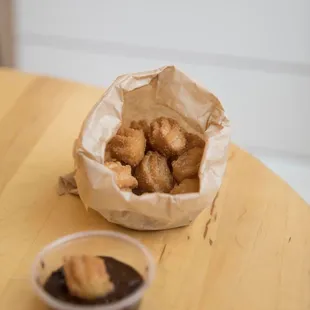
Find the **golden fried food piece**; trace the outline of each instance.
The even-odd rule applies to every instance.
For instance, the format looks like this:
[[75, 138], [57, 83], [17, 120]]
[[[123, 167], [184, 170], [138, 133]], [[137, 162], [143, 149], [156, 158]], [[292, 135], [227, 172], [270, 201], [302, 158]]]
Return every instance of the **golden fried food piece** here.
[[171, 191], [170, 193], [173, 194], [181, 194], [188, 193], [199, 192], [199, 179], [197, 178], [193, 179], [185, 179], [178, 185], [177, 183]]
[[143, 159], [146, 145], [146, 140], [144, 134], [142, 130], [137, 130], [130, 128], [125, 128], [121, 127], [116, 134], [111, 140], [108, 144], [108, 149], [111, 153], [112, 157], [120, 161], [130, 165], [134, 167], [138, 165], [141, 161]]
[[109, 149], [108, 145], [105, 150], [104, 159], [105, 162], [109, 161], [113, 161], [112, 155], [110, 150]]
[[205, 146], [205, 141], [199, 136], [198, 135], [186, 132], [185, 134], [186, 140], [186, 150], [193, 149], [191, 148], [197, 147], [204, 148]]
[[182, 182], [185, 179], [189, 178], [193, 178], [197, 176], [199, 169], [203, 153], [203, 148], [196, 147], [184, 152], [180, 157], [179, 155], [178, 159], [172, 162], [173, 175], [178, 182]]
[[124, 190], [136, 188], [138, 186], [138, 182], [135, 177], [132, 176], [131, 171], [131, 166], [127, 165], [123, 165], [119, 162], [108, 161], [110, 162], [105, 162], [105, 166], [114, 172], [115, 176], [115, 179], [116, 183], [120, 189], [124, 189]]
[[159, 152], [166, 157], [170, 157], [181, 154], [185, 148], [186, 144], [186, 140], [183, 129], [179, 125], [176, 121], [170, 118], [161, 117], [156, 119], [152, 122], [150, 126], [149, 141], [153, 149]]
[[130, 128], [138, 130], [142, 130], [144, 133], [145, 138], [148, 139], [149, 134], [150, 130], [150, 126], [148, 124], [145, 120], [141, 120], [137, 121], [132, 121], [130, 127]]
[[173, 178], [168, 166], [167, 161], [165, 157], [156, 152], [149, 151], [145, 156], [142, 161], [136, 169], [135, 176], [138, 180], [139, 188], [147, 192], [162, 192], [169, 193], [173, 186]]
[[138, 121], [132, 121], [130, 127], [131, 128], [139, 130], [141, 130], [145, 133], [144, 134], [146, 141], [146, 151], [150, 150], [151, 148], [149, 141], [149, 137], [150, 127], [148, 123], [144, 120], [140, 120]]
[[107, 272], [105, 264], [103, 260], [99, 257], [82, 255], [83, 256], [75, 256], [64, 258], [64, 271], [65, 279], [66, 283], [71, 295], [84, 299], [90, 300], [105, 296], [106, 295], [114, 290], [114, 286], [110, 279], [109, 275]]

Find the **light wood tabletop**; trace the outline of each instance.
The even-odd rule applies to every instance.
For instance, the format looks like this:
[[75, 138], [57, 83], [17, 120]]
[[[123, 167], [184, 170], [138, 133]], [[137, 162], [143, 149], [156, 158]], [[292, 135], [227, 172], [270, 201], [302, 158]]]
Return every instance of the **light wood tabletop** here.
[[156, 279], [143, 300], [141, 310], [202, 310], [206, 309], [227, 310], [310, 309], [310, 208], [288, 185], [256, 159], [236, 146], [231, 146], [226, 174], [220, 191], [212, 208], [204, 211], [191, 226], [167, 231], [155, 232], [138, 232], [125, 229], [109, 223], [94, 211], [86, 211], [78, 197], [57, 195], [57, 178], [73, 169], [72, 144], [86, 115], [103, 93], [102, 89], [62, 80], [25, 74], [14, 71], [2, 69], [0, 73], [0, 264], [0, 309], [21, 310], [48, 309], [33, 293], [30, 282], [30, 268], [36, 253], [46, 244], [61, 236], [82, 230], [103, 229], [121, 231], [142, 241], [152, 252], [157, 263]]

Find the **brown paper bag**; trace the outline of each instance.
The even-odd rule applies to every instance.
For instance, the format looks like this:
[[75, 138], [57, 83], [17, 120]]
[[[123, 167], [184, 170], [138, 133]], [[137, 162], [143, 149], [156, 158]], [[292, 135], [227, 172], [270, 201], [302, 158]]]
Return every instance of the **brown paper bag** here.
[[[225, 171], [230, 134], [230, 127], [222, 105], [216, 97], [198, 85], [173, 66], [169, 66], [147, 72], [123, 75], [117, 78], [86, 118], [74, 147], [74, 154], [76, 170], [75, 179], [79, 195], [86, 207], [93, 208], [109, 221], [130, 228], [140, 230], [160, 230], [189, 225], [203, 209], [210, 207], [220, 187], [222, 177]], [[166, 116], [177, 120], [182, 127], [188, 131], [199, 135], [206, 140], [206, 144], [199, 172], [200, 186], [199, 193], [176, 195], [157, 193], [145, 194], [138, 196], [130, 192], [121, 191], [117, 186], [114, 181], [112, 172], [103, 165], [105, 150], [108, 141], [114, 136], [121, 124], [129, 125], [132, 120], [145, 119], [149, 122], [160, 116]], [[61, 187], [68, 187], [61, 192], [77, 193], [71, 175], [61, 179]]]

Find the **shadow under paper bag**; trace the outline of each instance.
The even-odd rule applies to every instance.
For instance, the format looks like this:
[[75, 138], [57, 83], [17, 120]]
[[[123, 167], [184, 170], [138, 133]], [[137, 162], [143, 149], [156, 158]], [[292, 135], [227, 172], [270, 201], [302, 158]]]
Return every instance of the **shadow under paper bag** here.
[[[230, 138], [230, 126], [224, 110], [218, 99], [212, 94], [197, 84], [173, 66], [168, 66], [151, 71], [124, 75], [118, 77], [91, 111], [85, 120], [74, 146], [75, 172], [60, 178], [60, 194], [67, 193], [78, 193], [85, 206], [96, 210], [109, 221], [130, 228], [140, 230], [160, 230], [189, 225], [204, 209], [210, 207], [219, 189], [226, 166], [228, 149]], [[138, 196], [130, 192], [121, 191], [114, 182], [112, 172], [103, 165], [104, 154], [107, 143], [114, 136], [121, 124], [128, 126], [132, 120], [144, 119], [149, 122], [161, 115], [175, 119], [185, 130], [203, 137], [206, 143], [199, 171], [200, 187], [199, 193], [173, 195], [162, 193], [151, 193]]]

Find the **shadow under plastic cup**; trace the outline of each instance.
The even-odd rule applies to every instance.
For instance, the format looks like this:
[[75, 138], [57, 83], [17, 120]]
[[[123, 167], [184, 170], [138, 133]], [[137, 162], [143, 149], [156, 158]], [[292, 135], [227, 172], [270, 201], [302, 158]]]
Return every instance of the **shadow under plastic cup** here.
[[[141, 300], [146, 290], [152, 282], [155, 272], [155, 265], [152, 257], [147, 248], [138, 241], [126, 235], [120, 233], [109, 231], [89, 231], [85, 232], [81, 232], [66, 236], [56, 240], [48, 245], [39, 253], [35, 259], [32, 270], [32, 281], [34, 289], [38, 296], [50, 307], [57, 310], [129, 310], [138, 309]], [[44, 284], [51, 273], [62, 266], [64, 256], [79, 255], [85, 255], [85, 254], [93, 256], [110, 256], [130, 266], [140, 273], [144, 280], [143, 284], [134, 292], [121, 300], [114, 303], [102, 305], [77, 305], [57, 299], [44, 290]]]

